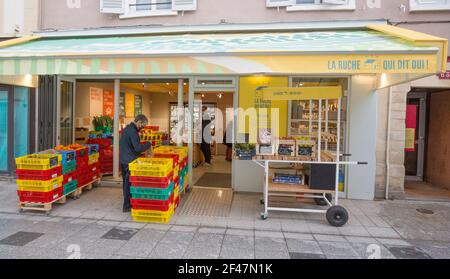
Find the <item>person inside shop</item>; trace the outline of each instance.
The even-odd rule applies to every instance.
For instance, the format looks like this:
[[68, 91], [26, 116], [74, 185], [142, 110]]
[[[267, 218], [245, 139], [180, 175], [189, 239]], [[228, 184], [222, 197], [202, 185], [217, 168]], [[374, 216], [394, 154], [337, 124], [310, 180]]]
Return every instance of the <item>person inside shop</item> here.
[[130, 190], [131, 184], [129, 180], [130, 173], [129, 169], [128, 164], [140, 157], [142, 153], [149, 151], [152, 147], [151, 142], [146, 142], [145, 144], [141, 144], [139, 133], [143, 128], [148, 125], [148, 118], [144, 115], [137, 115], [134, 121], [127, 125], [123, 131], [120, 140], [120, 162], [122, 171], [123, 183], [123, 198], [124, 196], [123, 212], [131, 212], [131, 205], [130, 201], [131, 197]]
[[202, 109], [202, 137], [201, 150], [203, 154], [205, 159], [204, 166], [210, 166], [211, 164], [211, 149], [210, 145], [211, 141], [211, 134], [210, 129], [211, 117], [207, 110], [207, 106], [203, 106]]
[[232, 122], [230, 121], [227, 125], [223, 138], [223, 143], [226, 147], [226, 161], [231, 162], [232, 160]]

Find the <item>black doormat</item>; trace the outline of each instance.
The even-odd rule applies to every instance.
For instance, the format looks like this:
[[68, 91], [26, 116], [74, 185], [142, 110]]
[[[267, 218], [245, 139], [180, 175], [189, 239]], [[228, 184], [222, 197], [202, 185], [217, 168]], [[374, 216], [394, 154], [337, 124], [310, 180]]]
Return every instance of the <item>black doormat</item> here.
[[205, 173], [196, 181], [195, 186], [205, 187], [220, 188], [231, 188], [231, 178], [232, 178], [231, 174], [227, 173], [219, 173], [207, 172], [209, 173]]

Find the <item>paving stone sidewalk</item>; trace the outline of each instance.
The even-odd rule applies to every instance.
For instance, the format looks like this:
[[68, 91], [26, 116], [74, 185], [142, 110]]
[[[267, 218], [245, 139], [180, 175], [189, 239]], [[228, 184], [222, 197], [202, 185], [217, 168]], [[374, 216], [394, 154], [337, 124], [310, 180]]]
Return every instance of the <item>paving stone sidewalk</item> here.
[[275, 258], [288, 259], [383, 258], [392, 259], [415, 258], [419, 259], [436, 258], [450, 258], [450, 204], [434, 202], [390, 201], [365, 201], [343, 200], [341, 204], [350, 212], [350, 220], [346, 226], [339, 228], [329, 226], [322, 215], [315, 214], [281, 213], [270, 214], [269, 219], [264, 221], [258, 218], [262, 209], [259, 203], [259, 195], [235, 194], [229, 218], [189, 216], [174, 216], [169, 225], [133, 223], [129, 215], [120, 211], [120, 189], [100, 187], [85, 195], [81, 199], [70, 201], [64, 205], [56, 207], [50, 216], [32, 213], [18, 213], [16, 208], [15, 185], [0, 185], [0, 258], [48, 258], [52, 259], [79, 258], [97, 259], [110, 258], [116, 259], [125, 258], [141, 259], [150, 258], [175, 258], [182, 259], [221, 258], [232, 259], [241, 258], [256, 259]]

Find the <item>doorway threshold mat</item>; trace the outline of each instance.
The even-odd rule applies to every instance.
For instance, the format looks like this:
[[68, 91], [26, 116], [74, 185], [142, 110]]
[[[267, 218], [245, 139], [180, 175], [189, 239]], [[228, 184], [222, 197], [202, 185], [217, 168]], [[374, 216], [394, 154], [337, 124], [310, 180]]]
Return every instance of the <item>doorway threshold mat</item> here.
[[195, 186], [203, 187], [218, 188], [232, 188], [231, 185], [231, 179], [232, 177], [230, 173], [223, 173], [207, 172], [202, 175], [197, 181], [194, 185]]
[[198, 188], [194, 187], [188, 195], [187, 199], [182, 206], [177, 214], [180, 215], [196, 216], [213, 217], [229, 217], [230, 212], [233, 199], [233, 189], [218, 189]]

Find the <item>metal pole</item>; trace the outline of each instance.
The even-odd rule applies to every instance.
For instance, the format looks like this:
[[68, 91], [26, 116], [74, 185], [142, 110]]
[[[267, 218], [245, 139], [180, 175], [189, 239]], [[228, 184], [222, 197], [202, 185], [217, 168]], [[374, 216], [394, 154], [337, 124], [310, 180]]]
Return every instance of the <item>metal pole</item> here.
[[335, 205], [338, 205], [339, 184], [339, 179], [340, 159], [340, 137], [341, 132], [340, 128], [341, 124], [341, 99], [339, 96], [338, 101], [337, 121], [337, 138], [336, 157], [336, 179], [335, 184], [336, 182], [335, 189]]
[[182, 138], [184, 129], [184, 100], [183, 102], [184, 79], [178, 79], [178, 96], [177, 117], [177, 133], [178, 137], [177, 142], [177, 146], [181, 147], [183, 144]]
[[194, 139], [193, 135], [194, 127], [193, 129], [194, 113], [194, 78], [189, 78], [189, 90], [188, 94], [189, 112], [190, 116], [187, 118], [189, 119], [188, 124], [188, 140], [189, 172], [189, 184], [192, 189], [193, 185], [193, 153]]
[[321, 162], [321, 138], [322, 130], [321, 132], [322, 124], [322, 117], [321, 113], [322, 109], [322, 99], [319, 99], [318, 108], [318, 134], [317, 132], [318, 138], [318, 161]]
[[113, 176], [115, 179], [119, 179], [120, 174], [119, 173], [119, 132], [120, 110], [119, 106], [120, 94], [120, 79], [115, 79], [114, 82], [114, 116], [113, 139]]
[[264, 202], [265, 210], [264, 213], [266, 218], [268, 216], [268, 212], [269, 188], [269, 162], [267, 159], [265, 162], [265, 169], [264, 167], [265, 173], [265, 182], [264, 197], [265, 201]]
[[[329, 114], [328, 110], [329, 106], [329, 101], [327, 98], [325, 101], [325, 120], [326, 118], [325, 125], [325, 132], [328, 133], [329, 133]], [[328, 151], [328, 140], [326, 140], [325, 143], [325, 150]]]

